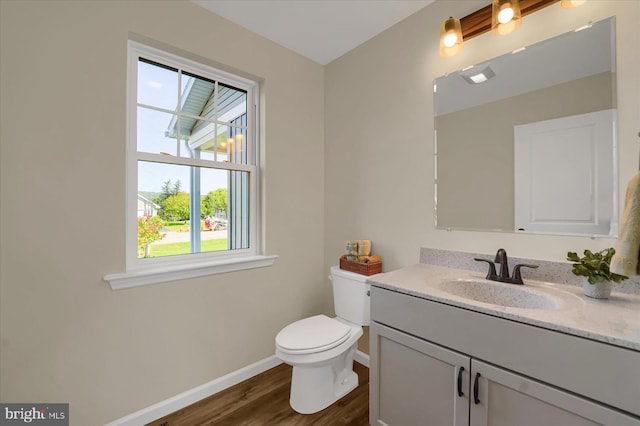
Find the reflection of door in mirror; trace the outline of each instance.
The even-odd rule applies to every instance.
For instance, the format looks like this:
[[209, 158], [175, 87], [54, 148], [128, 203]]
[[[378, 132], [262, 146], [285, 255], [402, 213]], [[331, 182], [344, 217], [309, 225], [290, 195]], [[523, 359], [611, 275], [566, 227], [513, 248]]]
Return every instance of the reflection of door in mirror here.
[[[511, 232], [517, 229], [515, 224], [514, 151], [514, 130], [517, 126], [596, 112], [616, 109], [615, 18], [609, 18], [578, 31], [574, 31], [537, 43], [517, 52], [490, 59], [474, 66], [435, 79], [434, 109], [436, 176], [436, 226], [441, 229], [458, 229]], [[527, 232], [593, 235], [608, 236], [612, 233], [608, 224], [589, 230], [559, 225], [552, 229], [540, 229], [535, 231], [527, 224]], [[472, 74], [485, 71], [489, 68], [491, 77], [480, 83], [473, 83]], [[612, 170], [610, 178], [612, 190], [610, 210], [614, 210], [617, 187]], [[564, 169], [549, 171], [557, 176], [562, 175]], [[565, 193], [569, 203], [574, 193], [570, 191]], [[576, 199], [573, 205], [577, 206], [580, 201]]]
[[515, 232], [540, 233], [567, 233], [604, 235], [615, 234], [617, 217], [614, 213], [614, 193], [615, 171], [613, 158], [615, 110], [606, 110], [590, 113], [516, 126], [514, 131], [515, 141], [514, 151], [515, 223]]

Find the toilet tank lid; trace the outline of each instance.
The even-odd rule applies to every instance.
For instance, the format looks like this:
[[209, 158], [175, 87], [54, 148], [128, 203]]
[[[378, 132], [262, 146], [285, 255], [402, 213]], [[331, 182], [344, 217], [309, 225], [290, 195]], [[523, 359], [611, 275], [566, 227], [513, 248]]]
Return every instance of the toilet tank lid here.
[[350, 335], [351, 327], [341, 322], [323, 315], [318, 315], [297, 321], [287, 326], [279, 332], [276, 338], [276, 344], [281, 348], [288, 351], [312, 351], [315, 349], [321, 349], [326, 350], [338, 345], [347, 339]]
[[331, 275], [334, 276], [342, 276], [342, 277], [362, 282], [366, 282], [368, 276], [341, 269], [340, 268], [339, 266], [332, 266], [331, 269]]

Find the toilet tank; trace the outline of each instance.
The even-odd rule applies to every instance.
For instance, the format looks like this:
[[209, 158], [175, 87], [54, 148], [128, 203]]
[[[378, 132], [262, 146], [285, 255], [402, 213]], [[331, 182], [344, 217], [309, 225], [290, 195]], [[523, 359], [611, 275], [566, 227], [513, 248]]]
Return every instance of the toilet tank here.
[[370, 319], [370, 299], [369, 295], [370, 285], [366, 283], [367, 276], [340, 269], [338, 265], [331, 267], [331, 274], [330, 278], [333, 285], [334, 305], [336, 316], [358, 325], [369, 325]]

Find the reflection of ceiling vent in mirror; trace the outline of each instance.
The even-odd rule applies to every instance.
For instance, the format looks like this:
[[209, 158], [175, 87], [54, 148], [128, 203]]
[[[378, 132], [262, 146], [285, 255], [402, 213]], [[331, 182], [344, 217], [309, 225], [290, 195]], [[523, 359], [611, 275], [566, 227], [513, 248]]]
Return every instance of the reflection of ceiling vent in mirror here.
[[464, 74], [460, 74], [465, 81], [470, 84], [475, 84], [482, 83], [496, 76], [495, 72], [488, 66], [483, 69], [483, 70], [479, 72], [475, 71], [471, 71]]

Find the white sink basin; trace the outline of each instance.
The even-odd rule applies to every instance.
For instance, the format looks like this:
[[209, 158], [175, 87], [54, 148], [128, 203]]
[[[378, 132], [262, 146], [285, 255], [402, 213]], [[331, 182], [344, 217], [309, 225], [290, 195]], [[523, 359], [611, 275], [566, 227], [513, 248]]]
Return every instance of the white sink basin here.
[[445, 281], [438, 285], [438, 289], [453, 296], [466, 299], [470, 299], [478, 302], [508, 307], [527, 309], [543, 309], [550, 310], [559, 309], [564, 306], [562, 295], [555, 292], [551, 289], [521, 285], [502, 283], [486, 280], [464, 279]]

